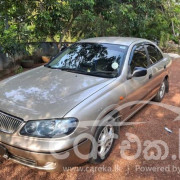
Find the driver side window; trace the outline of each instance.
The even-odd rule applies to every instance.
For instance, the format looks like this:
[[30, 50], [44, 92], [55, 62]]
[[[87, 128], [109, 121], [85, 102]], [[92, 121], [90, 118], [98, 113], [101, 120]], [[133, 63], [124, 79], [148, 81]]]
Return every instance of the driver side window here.
[[147, 68], [148, 66], [148, 61], [145, 49], [143, 45], [140, 45], [136, 47], [133, 53], [133, 55], [130, 65], [131, 69], [131, 73], [134, 71], [135, 67], [140, 67]]

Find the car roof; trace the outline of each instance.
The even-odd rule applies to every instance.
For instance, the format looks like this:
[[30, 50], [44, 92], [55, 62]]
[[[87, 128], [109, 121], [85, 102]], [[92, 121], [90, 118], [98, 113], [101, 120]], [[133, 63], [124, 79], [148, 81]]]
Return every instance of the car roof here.
[[148, 42], [148, 40], [140, 38], [126, 37], [95, 37], [97, 38], [93, 38], [85, 39], [78, 42], [87, 43], [103, 43], [118, 44], [128, 46], [129, 46], [133, 43], [136, 42], [140, 42], [144, 41]]

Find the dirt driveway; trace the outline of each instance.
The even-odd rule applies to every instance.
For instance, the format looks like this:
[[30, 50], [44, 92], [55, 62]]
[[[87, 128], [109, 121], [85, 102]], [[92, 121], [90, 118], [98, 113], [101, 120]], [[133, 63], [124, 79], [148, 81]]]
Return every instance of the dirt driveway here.
[[[41, 179], [48, 180], [62, 180], [67, 179], [73, 180], [78, 179], [83, 180], [92, 179], [96, 180], [107, 179], [107, 180], [114, 179], [112, 180], [121, 179], [177, 179], [180, 175], [180, 161], [178, 160], [180, 156], [180, 136], [179, 138], [180, 130], [180, 121], [172, 121], [178, 116], [175, 113], [164, 108], [160, 107], [156, 105], [147, 105], [138, 113], [134, 117], [130, 119], [130, 122], [141, 122], [143, 121], [147, 123], [136, 125], [126, 126], [121, 128], [120, 139], [116, 141], [113, 151], [109, 157], [106, 161], [99, 165], [94, 165], [86, 164], [82, 166], [78, 169], [76, 167], [72, 169], [68, 172], [60, 173], [49, 173], [41, 171], [31, 169], [14, 163], [10, 161], [6, 161], [0, 158], [0, 180], [11, 179], [16, 180], [20, 179], [27, 180], [37, 180]], [[180, 108], [180, 59], [174, 61], [171, 68], [170, 77], [170, 92], [166, 96], [163, 101], [164, 104], [172, 105]], [[126, 132], [127, 133], [135, 134], [140, 139], [142, 150], [139, 157], [134, 160], [126, 160], [120, 156], [120, 146], [124, 140], [127, 140]], [[145, 155], [147, 155], [145, 152], [147, 145], [145, 142], [149, 142], [147, 140], [153, 141], [157, 140], [161, 140], [167, 144], [169, 148], [169, 152], [167, 157], [163, 160], [146, 160]], [[132, 142], [130, 150], [126, 151], [126, 155], [132, 155], [136, 154], [137, 150], [137, 144]], [[155, 148], [151, 148], [147, 153], [153, 153], [157, 154], [157, 150]], [[167, 127], [173, 131], [173, 133], [168, 133], [163, 127]], [[160, 145], [162, 152], [162, 156], [165, 152], [165, 151], [162, 145]]]

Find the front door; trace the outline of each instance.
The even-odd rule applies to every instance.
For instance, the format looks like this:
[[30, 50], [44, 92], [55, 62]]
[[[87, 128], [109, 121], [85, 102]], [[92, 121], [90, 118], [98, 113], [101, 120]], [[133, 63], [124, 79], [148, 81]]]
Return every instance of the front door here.
[[133, 103], [131, 102], [140, 101], [144, 101], [148, 100], [148, 96], [150, 89], [149, 85], [151, 80], [152, 74], [152, 68], [148, 68], [149, 64], [147, 54], [147, 52], [143, 44], [137, 44], [132, 50], [131, 56], [129, 60], [129, 73], [128, 77], [130, 77], [130, 74], [132, 74], [136, 67], [142, 67], [147, 69], [147, 75], [146, 75], [142, 77], [136, 77], [128, 78], [128, 79], [125, 86], [126, 88], [126, 96], [127, 94], [126, 101], [128, 103], [130, 103], [130, 105], [126, 108], [125, 109], [123, 117], [123, 119], [125, 119], [138, 109], [143, 104]]

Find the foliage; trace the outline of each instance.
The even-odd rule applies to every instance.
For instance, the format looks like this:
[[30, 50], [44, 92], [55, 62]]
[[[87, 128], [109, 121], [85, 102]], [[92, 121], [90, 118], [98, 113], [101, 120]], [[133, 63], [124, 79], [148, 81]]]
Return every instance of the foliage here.
[[23, 72], [23, 68], [24, 67], [20, 66], [15, 70], [15, 74], [18, 74]]
[[[21, 42], [26, 41], [28, 37], [28, 33], [26, 28], [27, 24], [25, 21], [29, 17], [30, 13], [27, 12], [29, 11], [31, 6], [30, 6], [28, 0], [26, 5], [24, 5], [22, 1], [14, 0], [1, 0], [0, 3], [0, 44], [2, 47], [2, 51], [7, 53], [12, 56], [17, 53], [23, 53], [25, 52], [25, 48], [21, 43]], [[25, 0], [23, 1], [26, 2]]]
[[0, 0], [0, 44], [5, 52], [12, 54], [19, 51], [25, 51], [25, 48], [22, 44], [29, 42], [38, 42], [50, 40], [51, 41], [58, 41], [61, 43], [63, 40], [74, 41], [84, 38], [102, 36], [132, 36], [146, 38], [153, 40], [157, 40], [161, 41], [161, 45], [164, 46], [167, 40], [172, 40], [178, 43], [180, 36], [180, 3], [173, 0], [152, 0], [148, 1], [136, 0], [77, 0], [42, 0], [38, 1], [24, 0], [20, 1], [18, 0]]

